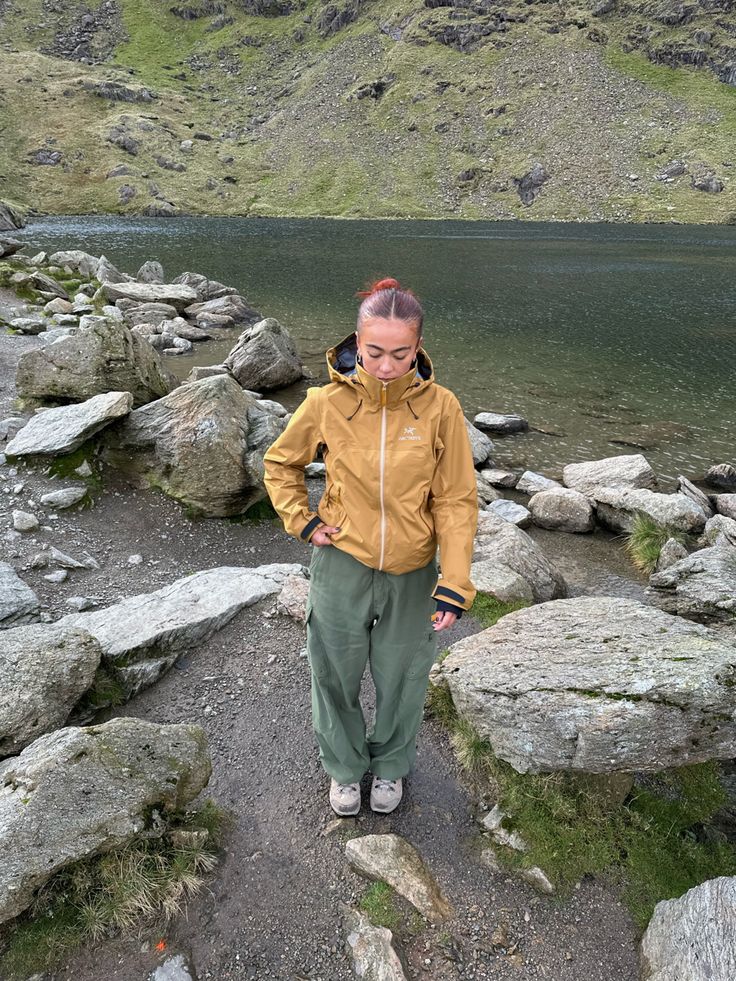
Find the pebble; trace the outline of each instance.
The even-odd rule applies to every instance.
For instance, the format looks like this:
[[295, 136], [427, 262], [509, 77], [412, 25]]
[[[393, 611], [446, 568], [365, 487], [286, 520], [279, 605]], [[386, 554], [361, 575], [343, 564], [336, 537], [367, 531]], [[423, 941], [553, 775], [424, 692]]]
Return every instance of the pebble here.
[[133, 554], [128, 557], [128, 564], [135, 566], [140, 565], [144, 562], [142, 554]]
[[78, 503], [86, 496], [87, 492], [86, 487], [69, 487], [41, 495], [41, 504], [58, 509], [64, 509], [72, 506]]
[[65, 581], [68, 576], [68, 571], [65, 569], [60, 569], [43, 576], [44, 579], [55, 584], [59, 584]]
[[30, 513], [15, 509], [12, 513], [13, 526], [16, 531], [21, 532], [29, 532], [38, 529], [39, 522], [36, 516]]

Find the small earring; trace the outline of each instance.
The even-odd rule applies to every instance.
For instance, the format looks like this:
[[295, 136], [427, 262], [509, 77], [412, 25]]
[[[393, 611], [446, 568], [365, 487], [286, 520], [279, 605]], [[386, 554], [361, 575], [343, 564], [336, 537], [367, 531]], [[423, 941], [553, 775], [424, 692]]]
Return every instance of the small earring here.
[[361, 354], [358, 352], [356, 355], [356, 362], [357, 364], [362, 366], [363, 364], [363, 360]]

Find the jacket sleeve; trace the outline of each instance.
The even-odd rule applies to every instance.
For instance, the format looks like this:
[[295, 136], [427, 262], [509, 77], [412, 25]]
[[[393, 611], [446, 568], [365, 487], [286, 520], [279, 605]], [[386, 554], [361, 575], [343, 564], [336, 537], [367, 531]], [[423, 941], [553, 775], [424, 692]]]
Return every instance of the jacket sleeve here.
[[287, 533], [308, 542], [312, 535], [322, 522], [318, 514], [310, 510], [304, 474], [305, 467], [313, 460], [321, 439], [319, 388], [312, 388], [307, 391], [306, 400], [297, 408], [284, 431], [269, 448], [264, 456], [264, 482], [272, 504], [282, 520]]
[[477, 523], [478, 502], [475, 469], [463, 412], [457, 399], [452, 395], [441, 422], [439, 433], [444, 449], [436, 468], [431, 487], [430, 501], [440, 553], [440, 577], [433, 594], [433, 598], [467, 610], [471, 607], [476, 591], [469, 578]]

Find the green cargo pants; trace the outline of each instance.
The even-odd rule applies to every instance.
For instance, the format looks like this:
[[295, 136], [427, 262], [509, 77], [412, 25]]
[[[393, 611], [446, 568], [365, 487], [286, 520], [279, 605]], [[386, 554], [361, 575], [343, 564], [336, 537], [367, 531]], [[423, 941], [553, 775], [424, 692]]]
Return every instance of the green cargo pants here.
[[[342, 784], [358, 782], [367, 770], [384, 779], [403, 778], [411, 769], [416, 753], [416, 736], [421, 722], [429, 672], [436, 655], [436, 638], [430, 620], [435, 604], [431, 597], [438, 576], [434, 560], [423, 568], [397, 576], [369, 568], [335, 546], [315, 547], [311, 562], [311, 581], [307, 612], [307, 650], [312, 676], [312, 714], [322, 765], [329, 775]], [[376, 691], [376, 714], [372, 730], [368, 734], [359, 699], [361, 680], [368, 662]]]

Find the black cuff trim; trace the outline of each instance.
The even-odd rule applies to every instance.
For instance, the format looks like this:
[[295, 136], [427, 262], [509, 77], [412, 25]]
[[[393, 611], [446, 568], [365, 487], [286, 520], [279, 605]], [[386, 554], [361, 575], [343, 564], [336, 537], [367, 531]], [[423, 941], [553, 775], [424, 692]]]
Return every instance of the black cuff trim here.
[[458, 620], [462, 617], [463, 609], [452, 604], [440, 600], [436, 600], [437, 612], [450, 612], [456, 614]]
[[435, 600], [439, 595], [450, 598], [450, 600], [455, 601], [462, 606], [465, 602], [465, 598], [460, 594], [449, 589], [449, 588], [442, 586], [438, 586], [435, 590]]
[[308, 540], [314, 530], [322, 523], [322, 519], [317, 515], [307, 524], [300, 534], [300, 536], [304, 541]]

